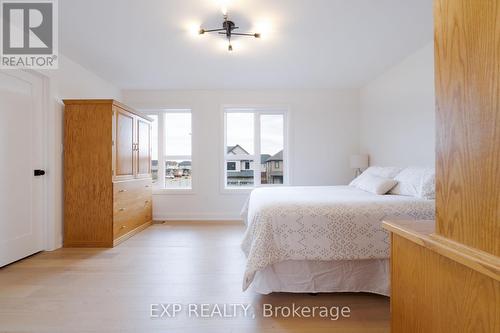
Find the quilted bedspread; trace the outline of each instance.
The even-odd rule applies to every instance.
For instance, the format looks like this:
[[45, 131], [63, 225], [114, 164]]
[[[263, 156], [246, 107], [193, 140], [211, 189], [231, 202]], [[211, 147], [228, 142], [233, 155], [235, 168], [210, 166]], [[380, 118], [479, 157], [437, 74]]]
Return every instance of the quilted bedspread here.
[[392, 195], [377, 195], [348, 186], [324, 186], [320, 187], [278, 187], [260, 188], [253, 190], [242, 212], [243, 217], [248, 225], [241, 247], [247, 256], [247, 262], [243, 285], [245, 291], [251, 283], [256, 272], [272, 264], [286, 260], [310, 260], [323, 261], [373, 259], [388, 258], [390, 245], [389, 235], [381, 226], [382, 221], [388, 219], [435, 219], [435, 202], [408, 196]]

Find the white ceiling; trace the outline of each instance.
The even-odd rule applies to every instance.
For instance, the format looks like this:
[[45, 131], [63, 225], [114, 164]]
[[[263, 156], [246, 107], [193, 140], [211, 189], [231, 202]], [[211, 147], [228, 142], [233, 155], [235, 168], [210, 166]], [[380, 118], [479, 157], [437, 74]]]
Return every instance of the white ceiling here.
[[213, 35], [199, 36], [188, 32], [200, 24], [208, 28], [219, 27], [223, 19], [218, 0], [61, 0], [59, 4], [61, 52], [123, 89], [185, 89], [348, 88], [361, 86], [432, 40], [432, 0], [232, 0], [228, 6], [230, 18], [244, 31], [251, 31], [255, 26], [263, 32], [262, 40], [240, 37], [233, 53], [229, 53], [221, 37]]

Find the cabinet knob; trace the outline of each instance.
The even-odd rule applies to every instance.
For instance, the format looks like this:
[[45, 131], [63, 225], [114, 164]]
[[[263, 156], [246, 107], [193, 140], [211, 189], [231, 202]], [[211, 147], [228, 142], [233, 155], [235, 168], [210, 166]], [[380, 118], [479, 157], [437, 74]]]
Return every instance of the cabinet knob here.
[[126, 227], [126, 225], [123, 225], [119, 228], [121, 229], [125, 229]]
[[127, 192], [127, 190], [125, 189], [121, 189], [123, 190], [119, 190], [119, 193]]
[[124, 211], [126, 209], [124, 208], [119, 208], [119, 211]]
[[148, 204], [149, 202], [149, 200], [147, 200], [146, 199], [145, 204]]

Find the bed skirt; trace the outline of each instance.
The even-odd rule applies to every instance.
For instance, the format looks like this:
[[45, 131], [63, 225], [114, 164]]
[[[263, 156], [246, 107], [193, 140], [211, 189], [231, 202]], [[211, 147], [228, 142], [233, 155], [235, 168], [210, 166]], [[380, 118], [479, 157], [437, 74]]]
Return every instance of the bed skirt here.
[[266, 294], [274, 292], [311, 293], [342, 292], [369, 292], [389, 296], [390, 292], [390, 259], [367, 259], [365, 260], [314, 261], [300, 260], [292, 260], [280, 262], [269, 266], [264, 269], [257, 272], [250, 288], [257, 293]]

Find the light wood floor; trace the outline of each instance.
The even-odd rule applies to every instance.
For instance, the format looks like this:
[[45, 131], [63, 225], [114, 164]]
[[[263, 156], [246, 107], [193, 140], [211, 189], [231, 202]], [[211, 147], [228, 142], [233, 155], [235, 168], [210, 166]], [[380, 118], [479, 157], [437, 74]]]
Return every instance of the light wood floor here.
[[[241, 288], [245, 259], [239, 245], [244, 230], [242, 226], [234, 224], [173, 223], [166, 225], [154, 225], [113, 249], [62, 249], [52, 252], [41, 253], [0, 269], [0, 332], [62, 332], [66, 333], [77, 332], [235, 332], [239, 333], [254, 332], [389, 332], [389, 298], [367, 294], [322, 294], [315, 296], [304, 294], [281, 294], [259, 295], [250, 291], [242, 292]], [[150, 319], [150, 303], [251, 303], [258, 314], [254, 317], [194, 319], [181, 314], [176, 318], [164, 319]], [[334, 321], [323, 318], [263, 318], [260, 311], [263, 303], [278, 305], [347, 306], [351, 307], [351, 318]]]

